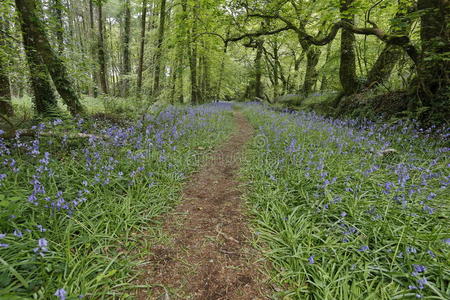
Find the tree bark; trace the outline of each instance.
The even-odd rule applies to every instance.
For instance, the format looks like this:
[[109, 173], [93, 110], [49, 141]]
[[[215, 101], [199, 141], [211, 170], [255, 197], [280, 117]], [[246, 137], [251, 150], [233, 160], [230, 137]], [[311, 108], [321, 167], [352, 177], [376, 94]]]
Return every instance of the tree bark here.
[[303, 92], [306, 96], [310, 94], [313, 90], [314, 86], [315, 86], [318, 79], [318, 73], [316, 67], [319, 61], [320, 55], [321, 54], [320, 50], [311, 45], [310, 45], [305, 48], [307, 49], [303, 48], [306, 53], [306, 60], [307, 58], [306, 65], [307, 63], [306, 68], [303, 86]]
[[52, 5], [52, 9], [55, 15], [56, 22], [55, 23], [55, 30], [58, 47], [58, 54], [61, 56], [64, 50], [64, 29], [62, 17], [63, 17], [63, 7], [61, 1], [62, 0], [53, 0]]
[[129, 81], [128, 77], [131, 71], [130, 52], [130, 45], [131, 23], [131, 17], [130, 0], [126, 0], [125, 3], [124, 29], [123, 38], [123, 56], [122, 66], [121, 97], [128, 97], [129, 91]]
[[262, 80], [262, 61], [264, 40], [257, 40], [256, 43], [256, 47], [255, 68], [255, 96], [260, 99], [264, 99], [264, 94]]
[[37, 115], [43, 116], [47, 116], [51, 115], [57, 111], [57, 102], [51, 86], [50, 76], [41, 56], [38, 54], [35, 37], [36, 33], [35, 32], [36, 28], [34, 28], [28, 17], [29, 12], [21, 13], [26, 9], [26, 5], [23, 0], [15, 0], [19, 18], [22, 33], [24, 48], [31, 76], [30, 80], [34, 96], [33, 98], [34, 108]]
[[[90, 39], [90, 51], [92, 59], [95, 63], [97, 60], [97, 52], [98, 54], [97, 47], [98, 43], [94, 42], [96, 40], [96, 36], [94, 28], [95, 27], [94, 14], [94, 7], [93, 0], [89, 0], [89, 5]], [[97, 69], [98, 69], [97, 64], [93, 64], [92, 69], [92, 95], [95, 99], [98, 95], [98, 79], [99, 77]]]
[[[328, 88], [328, 81], [327, 74], [324, 73], [322, 77], [321, 84], [321, 86], [320, 90], [322, 91], [326, 91]], [[326, 54], [325, 65], [327, 65], [328, 64], [330, 59], [332, 46], [332, 42], [330, 42], [327, 46]]]
[[450, 22], [450, 2], [446, 0], [418, 0], [418, 8], [421, 13], [421, 25], [420, 32], [422, 49], [421, 58], [421, 62], [418, 67], [418, 72], [421, 89], [427, 97], [422, 100], [424, 105], [432, 106], [433, 96], [439, 94], [442, 90], [447, 89], [450, 85], [450, 62], [447, 55], [450, 51], [450, 31], [447, 26]]
[[[22, 25], [23, 31], [27, 31], [26, 35], [29, 39], [29, 51], [35, 50], [39, 53], [36, 54], [42, 61], [46, 65], [47, 69], [51, 76], [54, 84], [58, 92], [68, 107], [69, 111], [74, 115], [82, 112], [83, 108], [68, 76], [67, 70], [62, 61], [54, 52], [47, 38], [43, 24], [38, 17], [38, 10], [35, 0], [16, 0], [16, 6], [19, 13]], [[38, 59], [32, 63], [38, 62], [40, 60]]]
[[103, 14], [102, 9], [103, 11], [101, 0], [98, 4], [98, 34], [99, 32], [97, 51], [99, 67], [99, 78], [101, 90], [102, 94], [108, 94], [107, 74], [106, 57], [104, 41], [104, 27]]
[[219, 78], [217, 83], [216, 92], [216, 98], [219, 99], [221, 98], [221, 91], [223, 82], [225, 67], [225, 61], [228, 49], [228, 41], [226, 41], [223, 48], [223, 55], [221, 59], [221, 62], [219, 72]]
[[153, 90], [153, 95], [155, 98], [159, 97], [160, 91], [160, 78], [161, 74], [162, 56], [162, 50], [163, 46], [165, 29], [166, 7], [166, 0], [161, 0], [160, 5], [159, 22], [158, 33], [158, 37], [156, 50], [155, 57], [155, 70]]
[[[374, 87], [388, 80], [395, 66], [400, 59], [403, 53], [403, 49], [397, 45], [386, 44], [383, 50], [378, 57], [375, 63], [372, 67], [368, 74], [368, 79], [363, 88], [369, 88]], [[399, 11], [395, 17], [397, 25], [393, 25], [390, 30], [394, 34], [399, 35], [403, 35], [408, 36], [410, 32], [411, 28], [411, 19], [405, 16], [405, 12], [411, 9], [407, 7], [399, 7]]]
[[0, 15], [0, 114], [8, 116], [12, 116], [14, 113], [13, 108], [11, 102], [11, 89], [9, 80], [8, 71], [10, 66], [9, 55], [5, 50], [7, 39], [5, 32], [9, 33], [8, 26], [5, 19]]
[[139, 97], [141, 96], [143, 72], [144, 56], [145, 43], [146, 29], [147, 6], [147, 0], [142, 0], [142, 6], [141, 27], [140, 45], [139, 52], [139, 58], [137, 76], [137, 93]]
[[[193, 18], [191, 31], [189, 37], [188, 45], [189, 53], [189, 57], [191, 77], [191, 102], [194, 104], [198, 104], [200, 101], [200, 94], [198, 85], [197, 70], [197, 42], [195, 36], [197, 33], [197, 20], [199, 12], [199, 3], [195, 2], [193, 6]], [[183, 0], [182, 4], [183, 4], [184, 9], [187, 9], [187, 1]]]
[[[350, 95], [355, 93], [358, 89], [358, 83], [356, 73], [356, 58], [354, 46], [355, 42], [355, 37], [354, 33], [347, 29], [343, 28], [341, 32], [340, 69], [339, 75], [341, 84], [345, 95]], [[353, 0], [341, 0], [341, 4], [340, 8], [341, 16], [342, 21], [344, 21], [352, 25], [354, 24], [354, 13], [348, 11], [353, 3]]]

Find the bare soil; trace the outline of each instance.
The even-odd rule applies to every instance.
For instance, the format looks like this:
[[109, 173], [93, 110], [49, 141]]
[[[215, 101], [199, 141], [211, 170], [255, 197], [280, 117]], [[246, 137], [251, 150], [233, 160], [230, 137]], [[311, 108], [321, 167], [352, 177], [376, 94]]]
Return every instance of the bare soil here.
[[151, 246], [146, 266], [145, 275], [139, 280], [141, 284], [149, 284], [152, 289], [141, 289], [138, 293], [138, 299], [246, 299], [270, 299], [266, 296], [270, 290], [267, 278], [260, 272], [263, 263], [258, 259], [258, 255], [249, 242], [251, 235], [247, 225], [245, 211], [241, 197], [240, 185], [237, 179], [237, 171], [239, 170], [241, 153], [246, 143], [253, 135], [253, 129], [243, 115], [235, 112], [236, 128], [232, 136], [213, 153], [196, 174], [192, 175], [185, 187], [180, 205], [165, 220], [163, 230], [169, 237], [170, 241]]

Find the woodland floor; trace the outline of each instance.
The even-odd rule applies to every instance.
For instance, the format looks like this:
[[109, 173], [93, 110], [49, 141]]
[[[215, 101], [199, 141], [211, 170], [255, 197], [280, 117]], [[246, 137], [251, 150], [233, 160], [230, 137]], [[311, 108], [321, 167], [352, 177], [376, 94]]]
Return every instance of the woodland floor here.
[[258, 255], [250, 244], [251, 234], [247, 224], [244, 204], [237, 175], [240, 165], [240, 160], [245, 144], [253, 136], [253, 129], [243, 115], [236, 111], [235, 116], [235, 129], [231, 137], [216, 150], [197, 172], [191, 176], [184, 189], [181, 204], [164, 220], [163, 231], [169, 237], [168, 241], [152, 247], [150, 255], [146, 258], [145, 273], [140, 279], [140, 284], [147, 284], [153, 288], [140, 290], [137, 299], [268, 299], [266, 295], [269, 289], [268, 279], [260, 272], [262, 263], [258, 259]]

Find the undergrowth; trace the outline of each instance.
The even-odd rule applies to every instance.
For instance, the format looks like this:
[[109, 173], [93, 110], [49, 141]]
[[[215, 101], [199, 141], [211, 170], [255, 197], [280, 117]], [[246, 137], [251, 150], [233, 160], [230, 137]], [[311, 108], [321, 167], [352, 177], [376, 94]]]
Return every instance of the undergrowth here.
[[248, 151], [248, 158], [243, 171], [244, 178], [250, 183], [247, 198], [254, 216], [254, 229], [257, 234], [257, 242], [273, 266], [272, 279], [281, 289], [276, 298], [289, 299], [436, 299], [450, 299], [450, 257], [449, 196], [450, 168], [448, 130], [418, 130], [401, 122], [379, 125], [370, 122], [344, 121], [324, 118], [314, 113], [299, 112], [290, 114], [270, 111], [260, 104], [246, 107], [246, 114], [257, 129], [257, 135]]
[[0, 299], [77, 299], [82, 296], [91, 299], [115, 298], [126, 299], [132, 286], [137, 260], [129, 254], [139, 244], [134, 233], [155, 225], [155, 217], [169, 210], [179, 197], [181, 186], [186, 177], [198, 164], [204, 152], [198, 151], [213, 146], [225, 138], [231, 130], [232, 120], [228, 105], [218, 104], [193, 107], [169, 107], [161, 111], [139, 118], [122, 120], [118, 123], [90, 118], [63, 121], [59, 119], [32, 127], [35, 137], [17, 135], [15, 139], [0, 139]]

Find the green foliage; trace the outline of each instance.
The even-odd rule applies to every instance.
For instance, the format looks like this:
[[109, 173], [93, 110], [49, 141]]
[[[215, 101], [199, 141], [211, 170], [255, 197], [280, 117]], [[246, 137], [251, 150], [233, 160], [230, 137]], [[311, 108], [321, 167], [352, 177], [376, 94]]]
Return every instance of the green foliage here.
[[[2, 153], [2, 159], [8, 162], [1, 167], [0, 192], [0, 299], [51, 299], [57, 289], [65, 288], [70, 299], [77, 299], [79, 295], [93, 299], [116, 298], [125, 299], [132, 298], [131, 291], [136, 272], [135, 268], [146, 250], [145, 239], [141, 238], [144, 231], [149, 235], [158, 232], [157, 216], [170, 210], [178, 200], [183, 182], [188, 174], [196, 168], [204, 154], [197, 150], [211, 147], [225, 138], [232, 127], [230, 115], [219, 108], [210, 107], [188, 108], [169, 107], [159, 112], [139, 119], [135, 114], [133, 119], [105, 117], [97, 114], [85, 119], [45, 122], [45, 131], [52, 134], [33, 138], [21, 137], [23, 146], [11, 153]], [[3, 151], [5, 146], [13, 147], [8, 140], [0, 139]], [[79, 132], [92, 134], [92, 136], [80, 137]]]
[[250, 149], [243, 173], [245, 180], [252, 183], [246, 196], [254, 216], [254, 228], [257, 244], [274, 267], [270, 273], [275, 284], [281, 288], [276, 298], [300, 299], [413, 299], [417, 296], [427, 299], [448, 299], [450, 292], [448, 286], [450, 276], [449, 269], [448, 194], [449, 161], [445, 139], [440, 137], [436, 140], [420, 136], [412, 127], [402, 122], [392, 125], [382, 124], [378, 125], [327, 119], [312, 113], [301, 113], [294, 115], [276, 113], [260, 108], [248, 108], [246, 113], [255, 127], [260, 129]]

